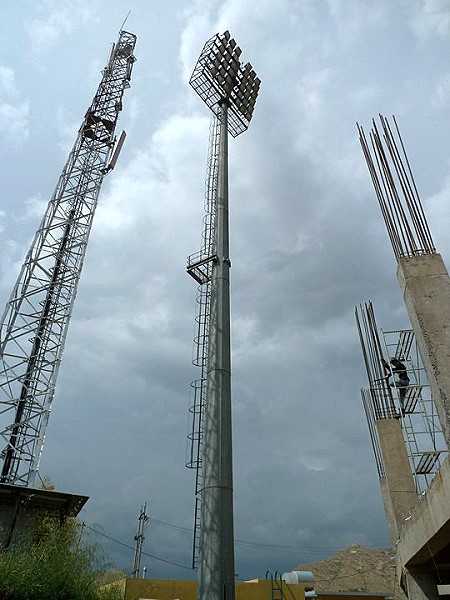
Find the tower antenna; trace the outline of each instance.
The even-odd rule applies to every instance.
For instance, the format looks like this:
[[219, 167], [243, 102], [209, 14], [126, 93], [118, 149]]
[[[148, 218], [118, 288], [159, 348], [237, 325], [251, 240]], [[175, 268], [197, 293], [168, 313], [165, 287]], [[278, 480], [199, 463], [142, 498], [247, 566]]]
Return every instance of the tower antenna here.
[[131, 13], [131, 9], [130, 9], [127, 14], [120, 28], [119, 33], [122, 31]]
[[75, 142], [33, 241], [0, 322], [0, 436], [5, 445], [0, 454], [3, 464], [0, 475], [0, 482], [32, 487], [36, 477], [55, 389], [55, 385], [99, 193], [105, 174], [112, 168], [109, 163], [115, 144], [115, 131], [125, 89], [129, 87], [134, 60], [135, 35], [121, 31], [104, 70], [101, 82], [81, 125]]

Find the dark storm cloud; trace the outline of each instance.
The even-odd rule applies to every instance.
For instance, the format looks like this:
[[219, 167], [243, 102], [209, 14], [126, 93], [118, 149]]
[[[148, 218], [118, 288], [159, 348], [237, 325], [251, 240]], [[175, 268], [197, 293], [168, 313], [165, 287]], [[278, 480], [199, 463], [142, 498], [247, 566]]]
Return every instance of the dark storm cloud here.
[[[263, 576], [266, 568], [289, 569], [355, 542], [378, 548], [389, 545], [374, 462], [358, 390], [365, 382], [353, 314], [355, 304], [373, 299], [380, 325], [389, 329], [408, 325], [395, 277], [395, 263], [357, 141], [355, 121], [367, 127], [378, 112], [397, 113], [438, 246], [448, 257], [448, 148], [449, 72], [446, 68], [448, 13], [431, 1], [407, 3], [316, 1], [261, 0], [257, 10], [239, 0], [178, 2], [170, 10], [161, 2], [153, 15], [144, 0], [132, 0], [128, 28], [139, 36], [131, 89], [126, 94], [120, 125], [129, 133], [117, 169], [105, 180], [87, 254], [61, 369], [40, 472], [51, 475], [58, 488], [92, 496], [81, 517], [116, 539], [133, 544], [138, 510], [146, 499], [151, 517], [145, 548], [149, 553], [188, 566], [192, 517], [194, 480], [184, 465], [190, 380], [200, 376], [191, 365], [196, 285], [185, 273], [185, 257], [200, 247], [209, 112], [186, 84], [189, 74], [207, 37], [229, 28], [263, 81], [250, 131], [230, 142], [230, 172], [235, 504], [237, 569], [241, 577]], [[0, 141], [1, 164], [10, 166], [3, 180], [1, 289], [5, 301], [39, 219], [35, 207], [50, 196], [68, 149], [96, 86], [108, 47], [125, 15], [119, 2], [36, 2], [24, 23], [22, 8], [9, 8], [13, 32], [5, 32], [0, 79], [0, 107], [15, 101], [19, 144]], [[131, 568], [132, 551], [92, 533], [119, 567]], [[150, 576], [192, 577], [192, 572], [147, 558]]]

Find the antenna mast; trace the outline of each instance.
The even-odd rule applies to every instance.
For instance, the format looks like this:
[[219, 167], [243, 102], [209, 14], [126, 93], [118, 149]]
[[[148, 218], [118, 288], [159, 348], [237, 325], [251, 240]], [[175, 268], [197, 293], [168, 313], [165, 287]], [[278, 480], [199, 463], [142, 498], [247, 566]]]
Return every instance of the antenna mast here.
[[130, 85], [136, 39], [134, 34], [121, 31], [103, 72], [102, 80], [80, 128], [75, 142], [33, 241], [0, 322], [0, 435], [5, 445], [0, 455], [3, 460], [0, 482], [33, 487], [37, 472], [55, 388], [55, 384], [99, 193], [104, 176], [113, 168], [117, 158], [115, 130], [124, 92]]

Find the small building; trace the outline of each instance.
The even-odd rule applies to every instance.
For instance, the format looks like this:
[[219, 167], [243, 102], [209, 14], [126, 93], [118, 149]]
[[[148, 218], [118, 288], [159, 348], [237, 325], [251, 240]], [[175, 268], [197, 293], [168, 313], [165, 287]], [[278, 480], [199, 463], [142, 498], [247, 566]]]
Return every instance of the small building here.
[[89, 496], [71, 494], [44, 489], [33, 488], [8, 484], [0, 484], [0, 542], [2, 548], [7, 548], [15, 541], [29, 534], [32, 530], [34, 521], [43, 517], [52, 517], [62, 525], [68, 517], [76, 517], [87, 501]]

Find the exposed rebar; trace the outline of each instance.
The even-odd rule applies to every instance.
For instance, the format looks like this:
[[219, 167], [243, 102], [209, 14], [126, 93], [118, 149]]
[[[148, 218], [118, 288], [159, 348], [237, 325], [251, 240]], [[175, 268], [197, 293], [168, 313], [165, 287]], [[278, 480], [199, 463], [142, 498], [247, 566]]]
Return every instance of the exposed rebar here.
[[396, 258], [432, 254], [436, 252], [429, 228], [414, 179], [410, 165], [395, 117], [393, 117], [394, 131], [386, 117], [379, 115], [382, 130], [381, 134], [374, 119], [368, 140], [362, 127], [357, 123], [360, 142], [385, 223]]
[[396, 409], [391, 389], [388, 382], [388, 378], [390, 374], [388, 370], [387, 362], [383, 356], [382, 348], [374, 313], [372, 303], [368, 302], [355, 309], [355, 314], [358, 332], [369, 384], [369, 391], [375, 420], [396, 417]]
[[380, 479], [381, 479], [386, 477], [384, 463], [382, 456], [381, 447], [376, 426], [375, 425], [376, 418], [375, 417], [373, 404], [371, 398], [370, 391], [366, 389], [361, 389], [362, 400], [368, 426], [376, 463], [378, 474]]

